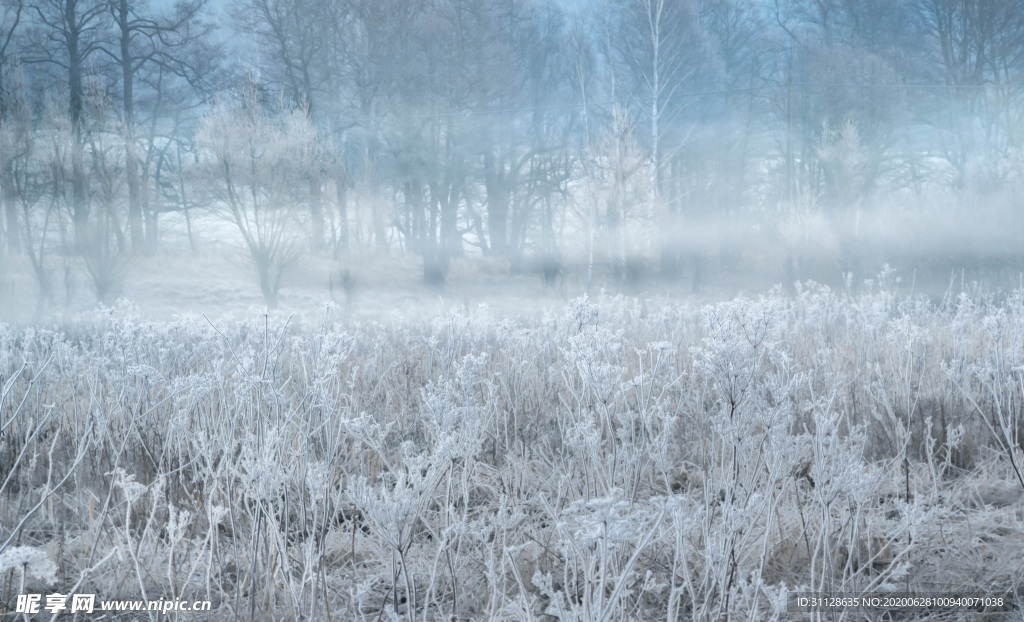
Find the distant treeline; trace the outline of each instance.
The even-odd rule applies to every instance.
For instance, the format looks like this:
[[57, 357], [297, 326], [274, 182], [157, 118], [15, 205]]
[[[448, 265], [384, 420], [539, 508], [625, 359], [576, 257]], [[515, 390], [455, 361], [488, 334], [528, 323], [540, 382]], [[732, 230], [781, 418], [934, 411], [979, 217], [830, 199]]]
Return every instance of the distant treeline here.
[[[945, 220], [974, 227], [989, 217], [977, 215], [978, 206], [997, 207], [996, 241], [952, 227], [955, 264], [972, 263], [979, 253], [1013, 257], [1021, 247], [1018, 209], [1007, 200], [1020, 188], [1024, 131], [1024, 4], [990, 0], [598, 0], [568, 4], [535, 0], [239, 0], [223, 8], [198, 0], [167, 4], [125, 0], [3, 0], [0, 7], [0, 188], [3, 256], [29, 259], [10, 263], [33, 271], [41, 307], [51, 298], [56, 272], [84, 272], [101, 300], [113, 296], [133, 255], [155, 250], [172, 212], [190, 228], [195, 210], [214, 211], [233, 223], [255, 267], [266, 302], [274, 304], [287, 269], [304, 253], [402, 252], [422, 256], [426, 282], [443, 286], [452, 257], [477, 254], [507, 259], [511, 268], [539, 261], [549, 281], [559, 265], [607, 263], [624, 283], [639, 269], [701, 288], [717, 259], [707, 234], [717, 241], [758, 231], [758, 241], [780, 255], [783, 278], [799, 278], [801, 258], [837, 240], [837, 274], [858, 268], [872, 222], [905, 222], [894, 244], [943, 247], [944, 234], [925, 232]], [[724, 245], [723, 262], [744, 262], [743, 241]]]

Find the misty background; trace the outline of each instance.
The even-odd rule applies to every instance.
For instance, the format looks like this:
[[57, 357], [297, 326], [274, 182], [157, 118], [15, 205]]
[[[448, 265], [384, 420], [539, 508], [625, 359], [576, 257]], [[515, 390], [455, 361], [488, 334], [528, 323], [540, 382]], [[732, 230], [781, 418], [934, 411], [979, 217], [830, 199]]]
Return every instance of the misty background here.
[[127, 297], [167, 305], [238, 300], [276, 305], [332, 297], [350, 302], [375, 287], [469, 297], [489, 290], [570, 295], [600, 289], [707, 294], [764, 289], [810, 279], [836, 287], [856, 287], [889, 266], [921, 292], [947, 292], [974, 282], [990, 290], [1019, 286], [1024, 246], [1021, 205], [1024, 117], [1024, 5], [1014, 0], [346, 0], [139, 1], [135, 0], [3, 0], [0, 32], [0, 305], [7, 316], [22, 317]]

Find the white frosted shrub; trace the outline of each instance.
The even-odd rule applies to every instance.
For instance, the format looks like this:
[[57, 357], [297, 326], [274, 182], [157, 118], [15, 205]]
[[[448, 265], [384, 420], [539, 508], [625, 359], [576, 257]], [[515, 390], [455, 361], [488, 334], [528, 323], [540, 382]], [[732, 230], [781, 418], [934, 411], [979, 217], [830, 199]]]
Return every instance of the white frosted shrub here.
[[44, 329], [0, 326], [0, 569], [4, 602], [12, 605], [20, 582], [45, 581], [58, 591], [95, 592], [101, 598], [209, 598], [215, 609], [206, 619], [575, 619], [792, 619], [793, 595], [807, 591], [871, 595], [881, 590], [972, 590], [1019, 599], [1024, 489], [1021, 406], [1024, 400], [1024, 293], [1000, 301], [964, 296], [933, 305], [901, 295], [898, 276], [887, 270], [860, 295], [805, 283], [793, 295], [734, 300], [703, 306], [597, 295], [531, 315], [505, 316], [483, 306], [429, 318], [347, 323], [329, 306], [309, 318], [270, 315], [238, 319], [189, 317], [162, 324], [143, 321], [128, 304]]

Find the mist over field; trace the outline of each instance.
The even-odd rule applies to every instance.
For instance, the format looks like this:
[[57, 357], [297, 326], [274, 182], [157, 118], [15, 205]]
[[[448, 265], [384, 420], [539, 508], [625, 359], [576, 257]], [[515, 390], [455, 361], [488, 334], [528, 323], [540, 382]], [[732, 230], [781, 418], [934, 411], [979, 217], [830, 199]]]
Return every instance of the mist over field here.
[[[999, 0], [0, 0], [0, 617], [13, 619], [354, 620], [1023, 620], [1024, 606], [1024, 4]], [[95, 596], [94, 611], [76, 610], [85, 595]]]

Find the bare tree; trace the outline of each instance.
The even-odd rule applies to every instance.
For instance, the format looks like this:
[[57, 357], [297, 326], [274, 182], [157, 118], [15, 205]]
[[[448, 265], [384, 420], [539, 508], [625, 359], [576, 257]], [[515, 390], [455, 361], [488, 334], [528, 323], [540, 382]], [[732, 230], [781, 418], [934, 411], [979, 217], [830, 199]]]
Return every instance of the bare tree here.
[[603, 246], [606, 250], [605, 258], [609, 263], [614, 277], [619, 284], [628, 289], [637, 287], [643, 278], [655, 240], [654, 218], [657, 214], [650, 157], [641, 149], [636, 137], [636, 124], [624, 107], [614, 108], [611, 123], [590, 152], [594, 165], [591, 169], [591, 200], [603, 204], [605, 208], [597, 224], [604, 235]]
[[[241, 29], [254, 37], [261, 52], [267, 59], [263, 66], [267, 70], [264, 79], [270, 88], [279, 89], [285, 98], [295, 107], [306, 111], [315, 120], [322, 99], [328, 96], [329, 41], [332, 35], [332, 20], [344, 19], [346, 3], [324, 3], [313, 0], [244, 0], [235, 11], [236, 23]], [[322, 249], [324, 242], [323, 234], [325, 226], [322, 191], [327, 171], [308, 169], [306, 181], [310, 195], [309, 207], [312, 225], [309, 229], [313, 249]]]
[[[29, 260], [37, 286], [36, 299], [36, 316], [41, 315], [54, 300], [53, 262], [51, 257], [55, 233], [61, 233], [63, 225], [58, 204], [52, 191], [54, 186], [50, 177], [52, 171], [43, 165], [44, 156], [35, 141], [30, 139], [29, 149], [13, 163], [11, 179], [14, 189], [23, 232], [23, 248]], [[65, 267], [69, 269], [68, 258], [64, 256]]]
[[123, 209], [130, 190], [126, 143], [134, 138], [118, 121], [114, 104], [99, 89], [93, 89], [90, 95], [91, 102], [87, 128], [86, 169], [92, 207], [89, 230], [89, 242], [81, 251], [84, 267], [99, 302], [108, 303], [119, 294], [128, 270], [130, 252], [130, 213]]
[[997, 186], [1004, 181], [999, 173], [1000, 162], [1024, 140], [1024, 90], [1021, 86], [1021, 77], [1024, 72], [1024, 6], [1012, 0], [962, 0], [955, 2], [939, 0], [916, 0], [914, 5], [928, 44], [926, 50], [931, 76], [950, 88], [937, 92], [927, 117], [946, 139], [941, 146], [943, 155], [957, 173], [957, 184], [962, 186], [969, 180], [971, 160], [981, 160], [987, 185]]
[[[33, 126], [33, 117], [21, 69], [18, 65], [8, 64], [0, 69], [4, 72], [2, 76], [3, 92], [0, 119], [0, 181], [6, 218], [8, 251], [23, 253], [29, 260], [37, 286], [37, 298], [36, 311], [38, 316], [52, 297], [51, 276], [46, 257], [48, 248], [47, 235], [58, 220], [53, 200], [47, 201], [47, 168], [39, 162], [38, 142]], [[45, 210], [39, 209], [41, 204], [47, 204]]]
[[558, 251], [553, 230], [555, 197], [563, 193], [575, 161], [571, 141], [581, 115], [569, 102], [576, 102], [577, 84], [564, 30], [564, 17], [553, 7], [518, 6], [514, 3], [497, 15], [496, 28], [504, 34], [505, 45], [498, 48], [495, 63], [509, 65], [504, 71], [497, 69], [487, 73], [516, 88], [496, 88], [485, 83], [483, 87], [498, 96], [492, 106], [524, 110], [485, 120], [484, 128], [476, 134], [485, 138], [482, 178], [486, 191], [488, 240], [492, 254], [510, 256], [514, 262], [520, 261], [528, 245], [533, 246], [544, 261], [557, 261]]
[[[146, 211], [145, 182], [141, 160], [137, 111], [137, 80], [151, 81], [150, 88], [156, 91], [154, 110], [149, 113], [155, 117], [159, 111], [163, 87], [169, 76], [175, 76], [193, 85], [201, 84], [217, 58], [217, 50], [205, 44], [212, 28], [201, 20], [207, 0], [189, 0], [176, 3], [171, 10], [159, 13], [152, 9], [145, 0], [107, 0], [111, 19], [114, 25], [114, 41], [98, 48], [119, 67], [121, 82], [121, 103], [125, 140], [125, 168], [128, 193], [128, 215], [133, 253], [140, 252], [148, 238], [151, 248], [156, 240], [155, 232], [144, 235], [144, 215]], [[150, 133], [146, 157], [150, 157], [155, 147]], [[147, 218], [151, 226], [155, 228], [155, 218]]]
[[[85, 88], [84, 113], [77, 132], [66, 108], [58, 103], [49, 102], [41, 119], [45, 132], [32, 138], [30, 157], [18, 163], [15, 173], [15, 183], [24, 215], [25, 239], [40, 287], [40, 295], [49, 298], [51, 288], [44, 259], [48, 249], [47, 238], [55, 228], [64, 249], [74, 248], [99, 302], [108, 302], [118, 294], [128, 268], [127, 230], [122, 208], [125, 194], [123, 152], [123, 137], [113, 115], [113, 108], [103, 92], [93, 85]], [[75, 263], [65, 254], [65, 284], [67, 301], [72, 298]], [[82, 204], [89, 206], [88, 218], [82, 226], [75, 219], [75, 207]]]
[[244, 0], [234, 11], [236, 23], [241, 30], [253, 36], [265, 59], [262, 65], [266, 72], [263, 78], [271, 88], [280, 90], [293, 105], [308, 110], [312, 115], [319, 106], [319, 97], [323, 94], [324, 74], [327, 63], [326, 49], [328, 45], [326, 38], [330, 25], [326, 20], [332, 16], [324, 4], [313, 0]]
[[[20, 71], [9, 58], [8, 51], [22, 18], [23, 8], [23, 0], [8, 0], [0, 4], [0, 123], [7, 123], [10, 117], [19, 117], [20, 105], [12, 102], [11, 90], [17, 91], [20, 86]], [[17, 213], [12, 175], [12, 167], [17, 151], [13, 144], [5, 150], [7, 154], [0, 162], [0, 190], [6, 222], [6, 247], [8, 252], [17, 252], [19, 248], [19, 237]], [[12, 120], [12, 126], [20, 126], [20, 122]], [[15, 102], [23, 99], [16, 94]]]
[[[630, 93], [643, 93], [638, 102], [632, 106], [646, 130], [646, 139], [641, 143], [651, 156], [652, 185], [657, 199], [666, 206], [660, 268], [663, 275], [676, 279], [682, 268], [683, 249], [682, 220], [688, 216], [682, 207], [689, 188], [684, 180], [669, 178], [685, 171], [676, 160], [680, 157], [691, 134], [700, 119], [689, 111], [697, 103], [687, 97], [687, 92], [695, 90], [691, 85], [706, 84], [708, 77], [716, 72], [717, 57], [713, 54], [699, 18], [697, 3], [690, 0], [614, 0], [609, 37], [612, 66]], [[695, 257], [694, 288], [698, 289], [701, 278], [701, 260], [692, 248], [689, 254]], [[691, 176], [694, 185], [698, 186], [704, 181]]]
[[202, 120], [195, 140], [207, 168], [205, 175], [210, 184], [209, 190], [222, 207], [223, 212], [236, 227], [257, 273], [261, 292], [268, 306], [277, 307], [283, 276], [303, 255], [302, 227], [307, 224], [298, 207], [308, 202], [307, 185], [300, 183], [309, 168], [318, 166], [321, 158], [317, 135], [304, 109], [268, 110], [256, 84], [250, 81], [246, 86], [239, 103], [235, 105], [220, 104]]
[[614, 42], [623, 64], [627, 67], [630, 80], [644, 94], [643, 101], [649, 132], [648, 147], [651, 153], [655, 188], [661, 189], [664, 175], [664, 162], [671, 153], [666, 153], [668, 136], [675, 132], [681, 110], [682, 90], [686, 81], [697, 69], [697, 56], [705, 45], [699, 29], [695, 7], [692, 2], [673, 0], [619, 0], [616, 6], [617, 30]]
[[108, 25], [105, 19], [107, 6], [105, 0], [41, 0], [30, 5], [32, 12], [31, 41], [24, 57], [26, 63], [47, 65], [60, 71], [67, 89], [67, 109], [73, 134], [73, 149], [71, 167], [72, 194], [70, 204], [75, 233], [75, 244], [80, 247], [88, 237], [89, 204], [84, 157], [85, 140], [83, 126], [85, 120], [86, 74], [90, 61], [99, 50]]

